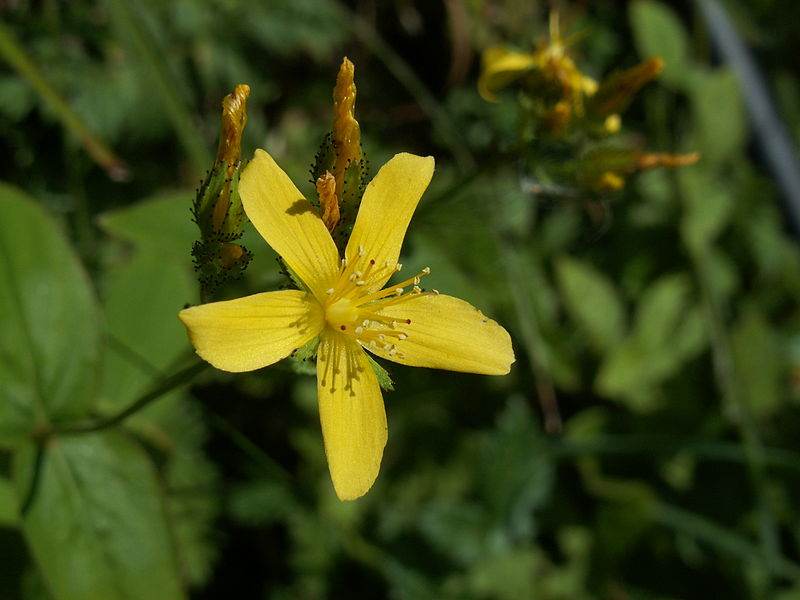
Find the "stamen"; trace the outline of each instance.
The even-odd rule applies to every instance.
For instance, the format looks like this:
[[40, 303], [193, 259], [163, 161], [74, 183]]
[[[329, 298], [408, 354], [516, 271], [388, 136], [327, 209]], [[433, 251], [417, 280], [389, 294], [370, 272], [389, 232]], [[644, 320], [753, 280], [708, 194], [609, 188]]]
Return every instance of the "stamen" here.
[[367, 283], [363, 280], [360, 280], [355, 282], [355, 284], [358, 286], [363, 286]]
[[404, 333], [400, 333], [397, 338], [401, 341], [403, 341], [407, 339], [408, 337], [408, 335]]
[[429, 267], [426, 267], [422, 269], [422, 273], [428, 275], [426, 274], [430, 274], [431, 271]]
[[358, 327], [356, 327], [355, 332], [356, 335], [362, 335], [364, 331], [364, 328], [360, 326]]
[[358, 248], [358, 255], [359, 257], [363, 257], [365, 254], [366, 253], [364, 248], [363, 245], [359, 245]]
[[329, 295], [333, 294], [334, 290], [334, 288], [329, 288], [331, 289], [326, 290], [325, 294]]

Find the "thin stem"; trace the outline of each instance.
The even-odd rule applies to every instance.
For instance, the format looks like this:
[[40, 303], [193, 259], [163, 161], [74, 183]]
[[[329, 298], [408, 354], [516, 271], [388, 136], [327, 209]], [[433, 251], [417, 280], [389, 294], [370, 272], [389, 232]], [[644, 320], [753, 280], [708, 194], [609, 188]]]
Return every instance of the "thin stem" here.
[[82, 422], [68, 423], [60, 425], [54, 425], [49, 434], [79, 434], [93, 432], [109, 428], [123, 421], [128, 417], [138, 412], [167, 393], [189, 382], [198, 374], [209, 367], [208, 363], [202, 362], [197, 362], [166, 378], [159, 384], [122, 410], [117, 413], [96, 419]]
[[165, 110], [186, 153], [197, 170], [201, 172], [210, 167], [213, 159], [207, 149], [207, 143], [199, 133], [186, 108], [187, 104], [181, 96], [176, 79], [169, 71], [163, 51], [157, 48], [155, 40], [148, 36], [141, 21], [135, 14], [130, 2], [122, 0], [111, 0], [108, 4], [121, 32], [127, 36], [135, 53], [149, 72], [153, 84], [153, 88]]
[[544, 346], [537, 317], [533, 309], [528, 287], [525, 283], [527, 279], [520, 274], [527, 273], [519, 258], [518, 253], [511, 243], [501, 238], [495, 227], [498, 247], [501, 253], [507, 282], [527, 352], [530, 369], [534, 376], [538, 400], [543, 414], [545, 430], [551, 434], [561, 433], [562, 422], [555, 389], [546, 360], [540, 349]]
[[461, 171], [467, 172], [475, 167], [476, 162], [455, 123], [444, 108], [403, 58], [390, 47], [368, 22], [354, 12], [342, 6], [344, 21], [349, 23], [355, 36], [371, 50], [374, 55], [382, 61], [391, 73], [412, 95], [421, 109], [429, 118], [433, 127], [445, 142], [456, 161]]
[[285, 480], [289, 479], [289, 474], [286, 469], [282, 466], [241, 432], [232, 425], [225, 419], [214, 412], [208, 411], [212, 426], [217, 429], [226, 436], [255, 463], [261, 467], [271, 476], [276, 479]]
[[[554, 457], [571, 457], [583, 455], [613, 455], [670, 454], [685, 452], [696, 458], [703, 460], [739, 463], [747, 463], [747, 455], [740, 443], [710, 441], [684, 436], [662, 435], [630, 435], [594, 435], [585, 439], [575, 440], [556, 438], [548, 440], [547, 450]], [[764, 447], [764, 463], [771, 467], [800, 472], [800, 453], [782, 448]]]
[[128, 167], [105, 143], [94, 135], [80, 117], [72, 109], [46, 78], [16, 38], [10, 28], [0, 22], [0, 56], [26, 80], [50, 107], [67, 131], [78, 139], [86, 151], [97, 164], [101, 166], [112, 180], [123, 181], [129, 178]]
[[745, 538], [730, 532], [727, 528], [721, 526], [702, 516], [662, 502], [657, 502], [653, 514], [655, 521], [682, 534], [704, 542], [739, 559], [761, 562], [767, 560], [766, 565], [771, 573], [800, 583], [800, 565], [779, 554], [768, 558], [764, 556], [762, 550]]
[[741, 396], [729, 338], [721, 315], [721, 311], [710, 280], [707, 256], [703, 248], [690, 249], [690, 254], [697, 281], [701, 291], [702, 303], [708, 325], [711, 344], [714, 373], [718, 387], [728, 408], [733, 410], [735, 423], [738, 427], [742, 441], [756, 503], [762, 554], [772, 573], [777, 573], [778, 561], [780, 557], [780, 547], [778, 529], [768, 494], [769, 488], [765, 462], [765, 452], [756, 423], [747, 405]]

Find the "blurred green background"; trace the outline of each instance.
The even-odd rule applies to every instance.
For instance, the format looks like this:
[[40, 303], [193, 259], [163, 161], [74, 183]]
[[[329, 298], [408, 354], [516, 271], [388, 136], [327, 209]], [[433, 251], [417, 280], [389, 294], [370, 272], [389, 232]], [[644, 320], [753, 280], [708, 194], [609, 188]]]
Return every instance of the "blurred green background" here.
[[[763, 145], [765, 132], [750, 126], [739, 80], [715, 52], [704, 16], [693, 2], [538, 2], [518, 0], [355, 0], [0, 1], [0, 448], [0, 598], [29, 600], [139, 600], [187, 598], [605, 599], [800, 598], [800, 311], [800, 255]], [[356, 63], [357, 115], [372, 173], [397, 151], [436, 156], [437, 171], [410, 227], [403, 259], [409, 270], [431, 265], [430, 286], [471, 302], [510, 330], [518, 361], [503, 379], [391, 366], [396, 391], [385, 393], [390, 436], [379, 481], [363, 499], [338, 502], [326, 471], [313, 379], [284, 364], [238, 376], [208, 369], [113, 428], [42, 438], [47, 423], [67, 424], [117, 412], [190, 363], [191, 349], [175, 313], [199, 297], [189, 252], [197, 233], [189, 215], [194, 190], [213, 161], [221, 100], [238, 82], [251, 85], [243, 156], [265, 147], [300, 186], [330, 125], [332, 85], [344, 54]], [[595, 79], [658, 54], [668, 63], [660, 78], [642, 89], [624, 116], [620, 140], [648, 151], [702, 153], [696, 166], [641, 173], [614, 195], [537, 194], [533, 183], [548, 158], [521, 137], [523, 108], [511, 89], [494, 105], [477, 94], [481, 50], [499, 42], [527, 52], [548, 35], [547, 15], [559, 8], [563, 37], [580, 32], [571, 49], [581, 70]], [[722, 2], [743, 42], [752, 49], [790, 140], [800, 137], [800, 59], [796, 50], [800, 5], [790, 0]], [[224, 298], [276, 288], [281, 282], [273, 251], [249, 227], [244, 242], [256, 255], [244, 278], [220, 290]]]

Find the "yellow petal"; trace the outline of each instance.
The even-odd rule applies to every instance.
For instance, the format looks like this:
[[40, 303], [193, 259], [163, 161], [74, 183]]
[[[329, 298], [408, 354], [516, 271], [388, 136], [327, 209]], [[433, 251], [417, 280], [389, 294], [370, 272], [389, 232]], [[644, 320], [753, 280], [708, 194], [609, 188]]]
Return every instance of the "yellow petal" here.
[[387, 439], [387, 422], [381, 392], [375, 375], [362, 348], [351, 338], [328, 330], [322, 337], [318, 351], [317, 375], [320, 416], [325, 448], [330, 472], [336, 493], [341, 500], [353, 500], [365, 494], [373, 484], [378, 474], [383, 452]]
[[[407, 227], [421, 197], [432, 178], [434, 167], [434, 157], [422, 157], [406, 153], [396, 155], [385, 164], [366, 188], [346, 251], [348, 261], [358, 260], [361, 264], [357, 268], [363, 272], [367, 272], [367, 265], [371, 259], [382, 269], [388, 262], [392, 268], [397, 262]], [[374, 277], [372, 284], [382, 287], [395, 271], [384, 268], [382, 277]], [[359, 257], [359, 248], [363, 248], [365, 254]]]
[[303, 196], [287, 175], [275, 162], [269, 154], [262, 150], [256, 150], [255, 155], [241, 175], [239, 190], [247, 215], [261, 235], [282, 258], [293, 271], [319, 299], [323, 299], [325, 291], [332, 286], [338, 274], [338, 251], [328, 231], [317, 212]]
[[[485, 316], [469, 303], [454, 297], [443, 295], [410, 294], [393, 304], [376, 312], [390, 317], [399, 323], [398, 329], [409, 334], [406, 340], [386, 339], [396, 346], [397, 352], [392, 354], [380, 347], [369, 350], [382, 357], [406, 365], [494, 375], [505, 375], [515, 359], [509, 334], [502, 326]], [[410, 318], [411, 324], [405, 323]]]
[[315, 297], [295, 289], [257, 294], [234, 300], [210, 303], [189, 308], [181, 311], [179, 317], [186, 327], [191, 341], [199, 355], [218, 369], [233, 372], [242, 372], [258, 369], [277, 362], [318, 335], [324, 325], [324, 312]]
[[518, 53], [501, 46], [493, 46], [485, 50], [482, 57], [483, 67], [478, 83], [478, 89], [480, 94], [484, 99], [495, 102], [499, 100], [494, 92], [506, 86], [516, 79], [522, 76], [538, 64], [535, 55]]

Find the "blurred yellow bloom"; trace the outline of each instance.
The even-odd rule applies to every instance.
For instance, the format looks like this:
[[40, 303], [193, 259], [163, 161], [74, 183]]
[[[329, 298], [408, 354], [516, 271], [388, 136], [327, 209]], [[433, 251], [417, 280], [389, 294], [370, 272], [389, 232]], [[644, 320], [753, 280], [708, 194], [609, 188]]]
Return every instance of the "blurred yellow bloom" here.
[[324, 444], [334, 488], [342, 501], [358, 498], [368, 491], [378, 474], [387, 435], [387, 424], [380, 386], [365, 349], [385, 359], [407, 365], [495, 375], [507, 374], [514, 359], [510, 338], [505, 329], [462, 300], [419, 288], [420, 278], [430, 272], [429, 268], [403, 282], [384, 287], [401, 266], [397, 261], [409, 221], [435, 170], [433, 158], [400, 153], [383, 166], [366, 190], [343, 258], [339, 254], [324, 221], [267, 152], [259, 150], [242, 174], [239, 189], [248, 218], [308, 290], [287, 290], [261, 293], [234, 300], [201, 305], [181, 311], [180, 316], [199, 355], [219, 369], [240, 373], [272, 364], [319, 336], [317, 355], [317, 387]]

